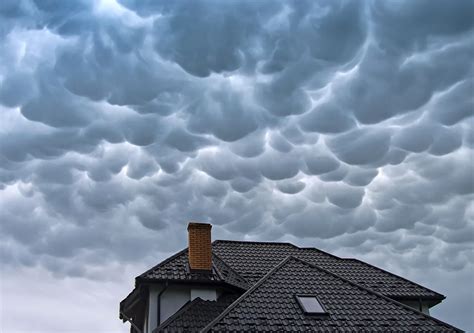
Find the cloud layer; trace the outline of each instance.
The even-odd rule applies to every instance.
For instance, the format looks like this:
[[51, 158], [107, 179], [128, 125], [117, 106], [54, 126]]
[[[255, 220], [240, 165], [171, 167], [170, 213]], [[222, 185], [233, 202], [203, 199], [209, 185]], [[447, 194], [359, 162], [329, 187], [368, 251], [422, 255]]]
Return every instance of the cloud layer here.
[[[424, 275], [426, 271], [457, 272], [473, 276], [474, 206], [473, 146], [474, 70], [474, 1], [297, 1], [235, 1], [224, 4], [219, 1], [83, 1], [3, 1], [0, 5], [0, 260], [6, 275], [32, 268], [51, 273], [56, 278], [77, 278], [106, 283], [109, 267], [147, 264], [185, 245], [185, 224], [190, 220], [211, 221], [216, 238], [288, 240], [382, 263], [390, 261], [395, 271], [432, 284]], [[474, 303], [471, 297], [464, 316], [447, 315], [465, 328], [473, 327], [468, 318]]]

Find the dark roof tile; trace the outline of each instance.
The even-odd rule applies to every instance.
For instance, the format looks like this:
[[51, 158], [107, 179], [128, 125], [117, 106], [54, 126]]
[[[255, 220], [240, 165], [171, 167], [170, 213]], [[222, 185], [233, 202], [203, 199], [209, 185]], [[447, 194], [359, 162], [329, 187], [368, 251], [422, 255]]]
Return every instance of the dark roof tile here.
[[226, 263], [216, 255], [213, 255], [213, 266], [210, 274], [192, 273], [189, 268], [188, 259], [188, 253], [187, 249], [183, 249], [183, 250], [170, 257], [137, 277], [137, 280], [156, 281], [164, 280], [175, 281], [200, 282], [198, 283], [207, 282], [211, 283], [216, 282], [222, 282], [238, 288], [245, 290], [249, 288], [248, 282]]
[[[213, 265], [211, 274], [199, 274], [191, 273], [188, 266], [188, 253], [186, 248], [137, 277], [137, 282], [180, 281], [178, 282], [221, 284], [232, 287], [234, 292], [248, 291], [230, 306], [221, 299], [217, 302], [205, 301], [199, 299], [189, 303], [159, 327], [165, 332], [194, 332], [213, 320], [212, 331], [294, 331], [343, 332], [362, 331], [366, 332], [385, 331], [435, 331], [451, 332], [457, 329], [393, 300], [411, 297], [429, 299], [436, 303], [442, 300], [444, 296], [429, 289], [379, 268], [354, 259], [344, 259], [314, 248], [301, 248], [289, 243], [279, 243], [228, 241], [213, 241]], [[316, 293], [330, 313], [329, 317], [307, 317], [300, 309], [294, 298], [295, 293]]]
[[[293, 257], [288, 257], [270, 271], [206, 327], [203, 332], [255, 331], [266, 332], [295, 331], [329, 332], [360, 331], [385, 331], [410, 332], [414, 330], [421, 332], [456, 332], [460, 331], [449, 325], [377, 293], [349, 281], [321, 268]], [[305, 294], [316, 295], [330, 315], [320, 316], [305, 315], [299, 306], [295, 298], [296, 294]]]
[[438, 302], [444, 299], [444, 296], [434, 291], [408, 280], [379, 268], [355, 259], [343, 259], [314, 248], [300, 248], [288, 243], [243, 242], [235, 241], [218, 241], [213, 242], [213, 266], [212, 273], [207, 275], [191, 273], [188, 266], [188, 253], [186, 248], [139, 276], [137, 280], [153, 280], [158, 281], [162, 280], [195, 282], [224, 283], [245, 290], [255, 283], [285, 258], [289, 256], [293, 256], [332, 272], [351, 281], [363, 284], [367, 287], [377, 291], [384, 295], [397, 299], [408, 298], [420, 298], [432, 299]]
[[216, 254], [250, 283], [256, 282], [286, 257], [291, 256], [299, 258], [335, 273], [354, 282], [368, 282], [367, 287], [375, 288], [384, 295], [403, 298], [418, 297], [431, 298], [441, 300], [445, 298], [443, 295], [396, 275], [376, 267], [354, 259], [344, 259], [314, 248], [299, 248], [289, 243], [270, 243], [258, 242], [224, 241], [217, 240], [213, 244], [213, 250]]

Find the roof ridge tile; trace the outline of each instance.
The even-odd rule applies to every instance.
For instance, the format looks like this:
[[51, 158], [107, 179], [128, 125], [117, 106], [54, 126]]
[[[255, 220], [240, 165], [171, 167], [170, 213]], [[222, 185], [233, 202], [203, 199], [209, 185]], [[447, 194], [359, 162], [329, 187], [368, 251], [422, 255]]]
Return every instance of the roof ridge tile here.
[[236, 240], [232, 240], [218, 239], [220, 240], [215, 240], [211, 243], [213, 244], [218, 243], [236, 243], [255, 244], [260, 244], [279, 245], [288, 245], [295, 248], [300, 248], [294, 244], [290, 242], [286, 242], [266, 241], [248, 241]]

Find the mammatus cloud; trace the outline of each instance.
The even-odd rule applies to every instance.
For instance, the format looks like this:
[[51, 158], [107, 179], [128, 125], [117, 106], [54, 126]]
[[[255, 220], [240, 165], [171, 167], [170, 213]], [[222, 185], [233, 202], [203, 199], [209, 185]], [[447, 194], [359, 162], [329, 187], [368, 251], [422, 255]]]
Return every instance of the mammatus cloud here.
[[[0, 5], [0, 260], [9, 291], [4, 296], [13, 300], [14, 276], [26, 271], [25, 276], [60, 280], [60, 289], [83, 284], [123, 289], [114, 302], [125, 296], [131, 284], [131, 276], [186, 244], [184, 224], [191, 219], [212, 222], [215, 238], [287, 240], [369, 260], [446, 293], [450, 304], [439, 306], [439, 317], [467, 329], [474, 327], [470, 313], [474, 306], [473, 293], [454, 293], [451, 279], [461, 275], [466, 291], [473, 276], [474, 206], [473, 146], [474, 1], [296, 1], [235, 1], [224, 5], [221, 1], [32, 1], [2, 1]], [[20, 307], [3, 305], [2, 316], [21, 315]], [[66, 318], [61, 329], [84, 327]], [[9, 320], [4, 330], [28, 329]], [[121, 267], [130, 274], [119, 282]], [[40, 307], [44, 295], [33, 293]], [[115, 328], [116, 317], [111, 317], [109, 326]], [[42, 321], [45, 331], [52, 328]]]

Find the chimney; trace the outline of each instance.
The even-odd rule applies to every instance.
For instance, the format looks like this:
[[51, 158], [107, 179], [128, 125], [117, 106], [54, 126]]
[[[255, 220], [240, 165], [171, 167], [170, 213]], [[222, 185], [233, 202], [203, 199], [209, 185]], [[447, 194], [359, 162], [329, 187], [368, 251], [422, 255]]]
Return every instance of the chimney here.
[[190, 222], [187, 227], [188, 233], [188, 250], [189, 264], [191, 271], [198, 272], [211, 272], [212, 268], [212, 259], [211, 236], [211, 230], [212, 226], [211, 224], [203, 223]]

